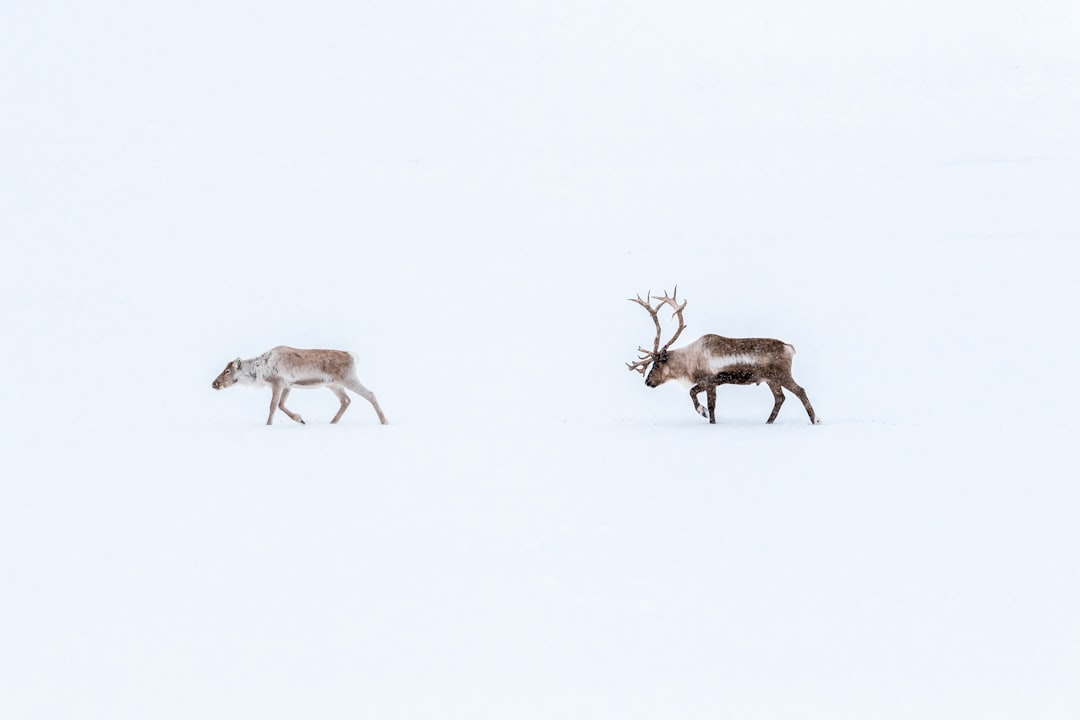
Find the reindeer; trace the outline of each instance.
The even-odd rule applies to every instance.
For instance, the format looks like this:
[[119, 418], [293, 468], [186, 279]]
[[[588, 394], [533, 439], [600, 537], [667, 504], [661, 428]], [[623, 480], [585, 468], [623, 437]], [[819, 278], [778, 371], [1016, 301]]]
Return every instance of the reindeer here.
[[[754, 338], [737, 339], [708, 334], [681, 349], [669, 349], [685, 328], [683, 317], [686, 302], [677, 303], [677, 287], [673, 295], [639, 297], [628, 299], [647, 309], [656, 329], [652, 351], [639, 347], [639, 360], [627, 364], [628, 369], [637, 371], [646, 376], [645, 382], [648, 387], [656, 387], [673, 379], [688, 388], [694, 408], [702, 417], [706, 417], [705, 409], [699, 404], [698, 396], [704, 389], [707, 397], [709, 423], [715, 424], [716, 386], [726, 384], [746, 385], [766, 382], [774, 395], [774, 406], [766, 423], [773, 423], [785, 399], [783, 387], [795, 394], [802, 402], [813, 425], [819, 422], [805, 392], [791, 376], [791, 365], [795, 350], [793, 346], [776, 339]], [[657, 314], [665, 304], [674, 309], [673, 318], [678, 317], [679, 326], [669, 341], [660, 347], [661, 327]], [[654, 309], [651, 300], [660, 300]], [[650, 363], [653, 368], [646, 374]]]
[[361, 384], [355, 373], [356, 357], [353, 353], [336, 350], [314, 349], [297, 349], [285, 346], [278, 346], [255, 358], [247, 360], [237, 359], [229, 363], [212, 384], [213, 389], [220, 390], [238, 383], [260, 387], [268, 385], [273, 389], [267, 425], [271, 425], [275, 411], [278, 407], [292, 420], [301, 424], [306, 424], [300, 415], [292, 412], [285, 407], [285, 402], [292, 388], [305, 388], [326, 387], [337, 396], [342, 404], [330, 424], [337, 423], [351, 402], [344, 388], [351, 390], [372, 404], [381, 424], [388, 423], [373, 393]]

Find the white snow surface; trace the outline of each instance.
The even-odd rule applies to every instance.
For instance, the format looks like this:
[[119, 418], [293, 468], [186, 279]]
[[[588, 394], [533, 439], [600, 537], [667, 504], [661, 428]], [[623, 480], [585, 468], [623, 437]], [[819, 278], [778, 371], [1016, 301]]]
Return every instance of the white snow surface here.
[[[179, 718], [1074, 718], [1080, 716], [1080, 463], [1077, 459], [1080, 213], [1080, 5], [1055, 2], [562, 2], [66, 3], [46, 1], [0, 7], [0, 297], [4, 327], [0, 478], [0, 718], [166, 719]], [[623, 365], [653, 338], [649, 317], [626, 297], [675, 287], [688, 302], [682, 345], [705, 333], [780, 338], [798, 348], [793, 370], [825, 424], [813, 427], [793, 396], [770, 427], [767, 387], [720, 387], [715, 427], [696, 415], [683, 388], [649, 388]], [[392, 424], [383, 428], [362, 399], [330, 427], [337, 400], [326, 390], [294, 391], [289, 403], [309, 424], [264, 424], [270, 393], [209, 388], [226, 363], [280, 345], [350, 349]]]

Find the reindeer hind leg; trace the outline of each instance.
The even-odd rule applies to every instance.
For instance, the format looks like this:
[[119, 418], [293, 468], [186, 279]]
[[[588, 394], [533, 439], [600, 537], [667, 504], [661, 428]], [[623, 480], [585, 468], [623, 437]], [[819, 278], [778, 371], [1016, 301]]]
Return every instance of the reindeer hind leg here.
[[812, 424], [819, 424], [819, 421], [804, 389], [800, 386], [789, 376], [789, 377], [782, 381], [783, 386], [797, 396], [804, 406]]
[[369, 390], [354, 376], [346, 380], [345, 386], [371, 403], [376, 413], [381, 424], [387, 425], [388, 422], [374, 394]]
[[328, 387], [338, 398], [340, 402], [340, 408], [334, 417], [331, 421], [331, 424], [336, 424], [339, 420], [350, 404], [351, 400], [345, 391], [339, 385], [329, 385]]

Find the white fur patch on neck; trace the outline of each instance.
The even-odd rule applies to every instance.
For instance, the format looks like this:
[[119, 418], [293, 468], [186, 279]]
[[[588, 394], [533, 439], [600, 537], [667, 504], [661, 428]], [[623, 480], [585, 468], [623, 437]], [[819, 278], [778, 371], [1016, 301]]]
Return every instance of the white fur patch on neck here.
[[741, 365], [755, 365], [759, 363], [759, 357], [749, 354], [734, 354], [736, 355], [715, 356], [708, 359], [709, 370], [714, 373], [722, 372], [724, 370], [731, 367]]
[[251, 360], [242, 360], [237, 370], [237, 381], [243, 384], [257, 386], [261, 385], [259, 358]]

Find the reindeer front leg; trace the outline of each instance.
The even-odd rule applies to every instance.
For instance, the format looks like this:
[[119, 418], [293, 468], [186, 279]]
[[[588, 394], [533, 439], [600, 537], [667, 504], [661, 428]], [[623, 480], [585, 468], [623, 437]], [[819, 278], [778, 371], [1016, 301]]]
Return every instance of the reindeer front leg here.
[[289, 411], [285, 406], [285, 402], [290, 392], [290, 388], [286, 387], [282, 389], [280, 398], [277, 407], [283, 411], [290, 419], [301, 424], [306, 424], [305, 422], [299, 414]]
[[282, 400], [283, 387], [275, 384], [276, 385], [272, 385], [272, 396], [270, 405], [269, 414], [266, 425], [272, 425], [273, 416], [278, 405]]
[[715, 385], [709, 385], [706, 389], [706, 393], [708, 406], [709, 420], [710, 424], [715, 424], [716, 387]]
[[767, 381], [774, 398], [774, 406], [770, 415], [767, 421], [767, 424], [772, 424], [776, 418], [781, 407], [785, 400], [784, 394], [780, 384], [773, 381]]
[[701, 384], [697, 384], [690, 388], [689, 392], [696, 412], [703, 417], [707, 417], [706, 410], [700, 403], [697, 396], [705, 389], [705, 386]]

